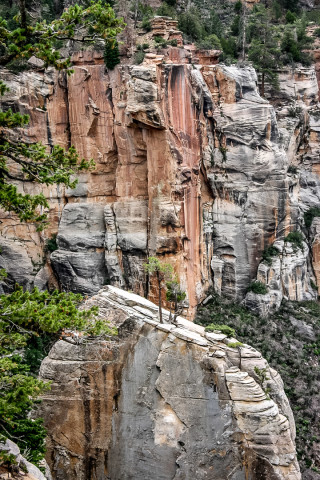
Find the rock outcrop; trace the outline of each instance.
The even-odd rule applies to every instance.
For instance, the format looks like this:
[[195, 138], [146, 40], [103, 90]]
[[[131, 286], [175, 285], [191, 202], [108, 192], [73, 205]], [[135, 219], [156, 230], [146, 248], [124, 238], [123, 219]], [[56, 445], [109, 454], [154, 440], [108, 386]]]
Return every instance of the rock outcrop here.
[[[247, 345], [238, 345], [221, 333], [205, 333], [204, 328], [179, 317], [176, 325], [168, 323], [168, 312], [164, 312], [165, 324], [158, 323], [158, 308], [148, 300], [108, 285], [87, 302], [87, 306], [100, 305], [100, 316], [118, 327], [119, 336], [109, 340], [89, 339], [79, 344], [60, 340], [53, 347], [41, 367], [41, 379], [53, 381], [51, 391], [44, 396], [40, 411], [48, 429], [47, 458], [55, 480], [122, 479], [209, 479], [296, 480], [301, 479], [294, 446], [295, 430], [293, 418], [281, 379], [254, 348]], [[266, 381], [262, 382], [258, 372], [266, 369]]]

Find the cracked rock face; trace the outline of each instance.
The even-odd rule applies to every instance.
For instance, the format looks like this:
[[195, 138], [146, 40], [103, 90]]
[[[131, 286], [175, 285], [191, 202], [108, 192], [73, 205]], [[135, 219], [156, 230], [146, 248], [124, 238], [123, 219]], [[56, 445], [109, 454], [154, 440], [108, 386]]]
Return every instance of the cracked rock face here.
[[[205, 333], [203, 328], [178, 316], [177, 325], [168, 324], [168, 312], [164, 311], [164, 324], [159, 324], [157, 318], [158, 308], [146, 299], [109, 285], [88, 301], [87, 305], [99, 305], [101, 317], [109, 320], [119, 328], [119, 337], [109, 341], [89, 339], [80, 344], [68, 343], [62, 340], [56, 343], [41, 366], [41, 378], [53, 381], [51, 391], [44, 396], [39, 415], [43, 416], [48, 430], [48, 450], [47, 457], [54, 479], [82, 480], [97, 479], [123, 480], [128, 479], [160, 480], [193, 478], [197, 479], [268, 480], [297, 480], [301, 478], [295, 452], [295, 428], [292, 413], [283, 389], [282, 381], [277, 372], [270, 368], [259, 352], [246, 344], [238, 348], [227, 347], [231, 340], [221, 333]], [[266, 369], [267, 379], [262, 385], [255, 369]]]

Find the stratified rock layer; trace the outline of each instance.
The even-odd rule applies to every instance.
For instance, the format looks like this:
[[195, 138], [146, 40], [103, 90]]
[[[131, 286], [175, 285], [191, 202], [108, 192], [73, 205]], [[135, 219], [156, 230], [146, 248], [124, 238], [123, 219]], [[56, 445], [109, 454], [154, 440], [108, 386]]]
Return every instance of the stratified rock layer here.
[[[106, 480], [144, 479], [151, 480], [185, 479], [280, 480], [285, 479], [296, 480], [301, 479], [294, 446], [295, 430], [291, 409], [283, 390], [283, 384], [277, 372], [270, 368], [259, 352], [246, 344], [239, 347], [227, 346], [232, 341], [220, 333], [205, 333], [203, 328], [178, 316], [177, 325], [157, 323], [157, 306], [142, 298], [109, 285], [88, 301], [87, 305], [99, 305], [101, 317], [109, 320], [119, 328], [119, 337], [109, 341], [89, 339], [80, 344], [73, 344], [62, 340], [56, 343], [41, 366], [41, 378], [53, 381], [51, 390], [43, 399], [40, 409], [48, 430], [48, 460], [55, 480]], [[254, 368], [266, 369], [267, 379], [262, 388]], [[168, 312], [164, 311], [164, 320], [168, 321]]]

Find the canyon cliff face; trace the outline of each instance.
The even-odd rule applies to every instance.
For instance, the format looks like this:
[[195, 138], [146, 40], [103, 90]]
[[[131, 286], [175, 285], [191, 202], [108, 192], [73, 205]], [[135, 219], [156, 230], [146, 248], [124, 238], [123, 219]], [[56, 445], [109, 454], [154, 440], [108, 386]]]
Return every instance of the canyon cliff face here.
[[[312, 269], [312, 258], [317, 259], [318, 237], [308, 238], [304, 250], [297, 255], [283, 239], [291, 231], [303, 226], [303, 212], [319, 203], [318, 118], [317, 114], [318, 86], [314, 67], [292, 73], [287, 71], [280, 75], [281, 92], [272, 96], [273, 105], [259, 95], [256, 72], [250, 67], [215, 65], [193, 66], [187, 49], [171, 47], [166, 56], [148, 54], [143, 65], [120, 66], [107, 73], [100, 54], [85, 52], [74, 55], [74, 74], [68, 78], [53, 71], [24, 72], [17, 77], [3, 70], [0, 74], [12, 90], [3, 103], [31, 116], [30, 126], [24, 133], [31, 141], [40, 140], [47, 144], [74, 145], [82, 157], [95, 159], [96, 170], [80, 175], [77, 187], [73, 190], [51, 187], [44, 190], [51, 203], [51, 229], [40, 235], [31, 225], [20, 225], [12, 215], [2, 215], [1, 248], [0, 264], [9, 271], [9, 278], [26, 286], [36, 285], [41, 288], [58, 283], [65, 289], [90, 294], [96, 293], [102, 285], [110, 283], [154, 298], [155, 286], [147, 284], [143, 266], [148, 256], [155, 255], [172, 264], [182, 286], [187, 292], [186, 306], [191, 317], [211, 284], [219, 293], [238, 299], [244, 298], [248, 285], [257, 276], [267, 284], [272, 302], [262, 295], [245, 301], [263, 314], [267, 303], [275, 310], [283, 297], [300, 300], [316, 298], [310, 283], [310, 277], [316, 284], [319, 270], [316, 259]], [[282, 241], [280, 265], [271, 266], [272, 274], [259, 267], [263, 250], [275, 241]], [[57, 250], [50, 255], [44, 252], [46, 239], [57, 233]], [[26, 192], [35, 187], [25, 182], [20, 187]]]
[[[100, 317], [119, 327], [119, 336], [109, 340], [82, 339], [80, 343], [75, 337], [57, 342], [41, 365], [40, 378], [52, 381], [51, 391], [43, 397], [39, 414], [43, 416], [48, 429], [47, 458], [54, 480], [122, 479], [166, 480], [188, 478], [226, 480], [264, 479], [273, 480], [297, 480], [301, 478], [294, 445], [295, 429], [292, 413], [279, 374], [269, 366], [258, 351], [248, 345], [234, 346], [235, 339], [231, 339], [220, 333], [205, 333], [204, 328], [178, 316], [176, 325], [158, 322], [158, 308], [148, 300], [108, 285], [87, 302], [87, 306], [99, 305]], [[266, 369], [266, 381], [262, 382], [257, 372]], [[168, 321], [168, 312], [164, 310], [164, 321]]]

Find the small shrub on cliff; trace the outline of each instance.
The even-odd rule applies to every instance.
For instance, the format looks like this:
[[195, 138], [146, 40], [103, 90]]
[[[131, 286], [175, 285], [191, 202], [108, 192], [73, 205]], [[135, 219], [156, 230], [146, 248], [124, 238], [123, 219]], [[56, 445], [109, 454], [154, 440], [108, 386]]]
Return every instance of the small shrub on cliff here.
[[140, 50], [136, 52], [134, 58], [134, 64], [138, 65], [142, 63], [144, 60], [145, 55], [144, 51]]
[[263, 251], [262, 256], [262, 262], [263, 262], [270, 266], [272, 263], [272, 259], [277, 256], [278, 256], [280, 252], [279, 251], [275, 246], [271, 245], [270, 245]]
[[144, 264], [144, 268], [147, 275], [150, 277], [154, 276], [156, 279], [158, 291], [158, 295], [159, 317], [160, 323], [163, 323], [162, 318], [162, 291], [164, 287], [164, 283], [172, 281], [173, 272], [173, 268], [170, 264], [161, 262], [157, 257], [148, 257], [148, 263]]
[[211, 323], [205, 327], [205, 331], [208, 332], [220, 331], [222, 333], [228, 336], [229, 337], [234, 337], [235, 335], [235, 330], [231, 327], [227, 325], [224, 325]]
[[49, 253], [51, 253], [57, 250], [58, 249], [57, 240], [57, 236], [55, 233], [51, 238], [47, 239], [45, 245], [45, 251]]
[[285, 237], [284, 241], [286, 242], [290, 242], [292, 245], [294, 249], [301, 248], [299, 249], [303, 249], [303, 236], [301, 232], [295, 231], [296, 232], [291, 232]]
[[226, 345], [231, 348], [236, 348], [240, 347], [244, 345], [242, 342], [231, 342]]
[[[166, 283], [166, 289], [167, 287], [166, 296], [166, 300], [172, 304], [173, 304], [173, 309], [174, 313], [173, 320], [174, 322], [178, 315], [182, 313], [183, 309], [183, 307], [182, 303], [185, 299], [186, 297], [186, 293], [181, 287], [178, 281], [175, 279], [176, 280], [171, 280], [167, 282]], [[172, 307], [170, 305], [170, 321], [171, 319], [171, 309]]]
[[248, 292], [252, 292], [256, 294], [264, 295], [268, 293], [268, 291], [267, 286], [263, 283], [259, 281], [255, 281], [251, 282], [247, 290]]
[[209, 36], [208, 36], [202, 40], [201, 40], [196, 43], [196, 47], [201, 50], [202, 49], [207, 50], [216, 49], [221, 50], [222, 48], [221, 43], [218, 37], [214, 34], [213, 34]]
[[297, 166], [293, 165], [289, 165], [287, 172], [290, 174], [297, 174], [298, 170]]
[[310, 228], [312, 224], [314, 218], [319, 217], [320, 217], [320, 208], [318, 207], [313, 207], [308, 210], [308, 211], [304, 213], [304, 217], [305, 225], [307, 228]]

